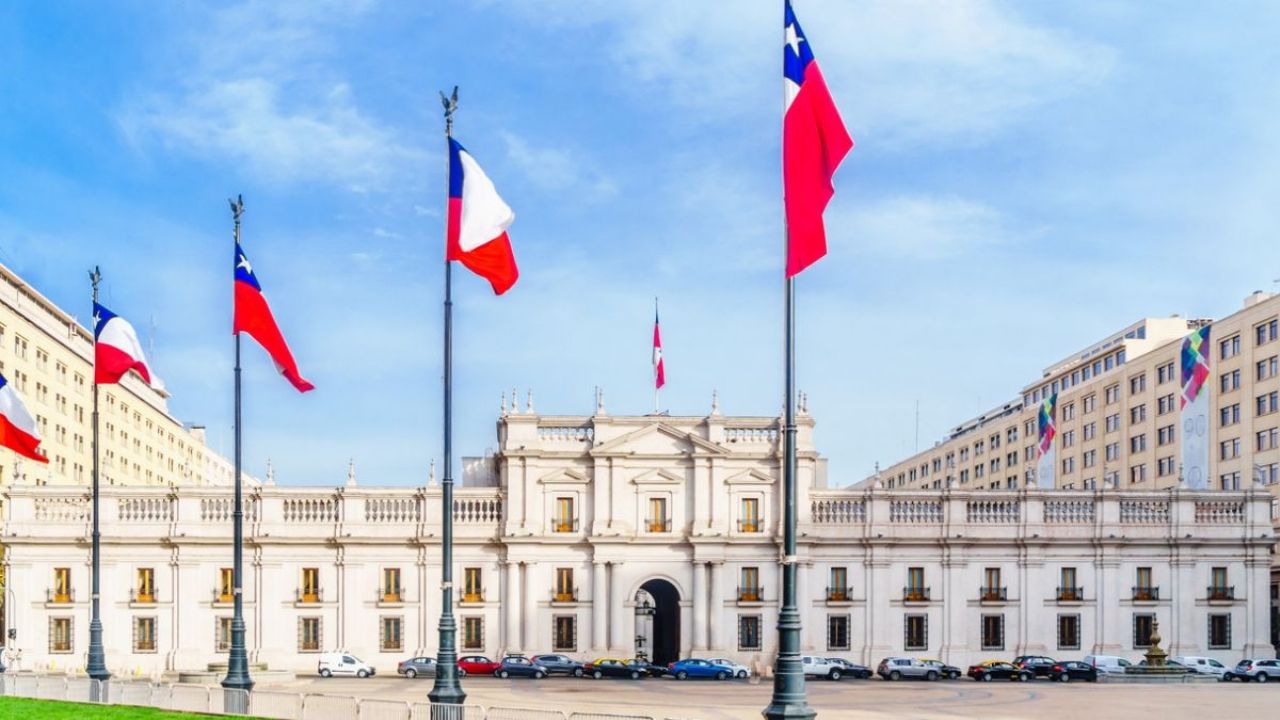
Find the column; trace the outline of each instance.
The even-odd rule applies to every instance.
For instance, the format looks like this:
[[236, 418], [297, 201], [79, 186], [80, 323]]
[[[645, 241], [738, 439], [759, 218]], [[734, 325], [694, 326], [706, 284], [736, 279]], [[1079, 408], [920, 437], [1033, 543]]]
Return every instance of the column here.
[[520, 563], [508, 559], [503, 565], [503, 597], [502, 608], [504, 619], [504, 626], [502, 636], [502, 642], [506, 652], [518, 652], [521, 642], [520, 613]]
[[708, 618], [707, 595], [707, 570], [705, 562], [695, 560], [693, 564], [693, 579], [692, 646], [695, 651], [701, 651], [707, 649], [707, 626]]
[[[802, 651], [813, 649], [813, 639], [815, 635], [814, 626], [818, 621], [824, 619], [820, 615], [812, 612], [811, 595], [809, 584], [811, 575], [810, 570], [811, 564], [800, 560], [797, 564], [797, 578], [796, 582], [797, 598], [797, 607], [801, 619], [800, 646]], [[779, 564], [778, 569], [782, 573], [783, 566]], [[777, 586], [781, 587], [780, 576]], [[779, 597], [779, 607], [781, 607], [781, 598]]]
[[609, 593], [611, 618], [609, 624], [609, 641], [608, 648], [613, 651], [620, 652], [630, 647], [634, 634], [631, 627], [627, 622], [625, 605], [628, 599], [622, 594], [621, 579], [619, 575], [619, 565], [611, 563], [609, 573]]
[[591, 646], [593, 650], [603, 651], [608, 645], [607, 630], [608, 611], [607, 584], [607, 564], [598, 560], [593, 562], [592, 580], [591, 615], [592, 627]]
[[523, 645], [525, 650], [532, 651], [538, 647], [537, 636], [538, 623], [537, 612], [537, 600], [543, 589], [536, 580], [536, 563], [526, 563], [524, 567], [523, 598]]
[[725, 647], [723, 632], [725, 624], [724, 577], [722, 560], [710, 563], [710, 602], [711, 606], [708, 647], [713, 652], [719, 652], [736, 649]]

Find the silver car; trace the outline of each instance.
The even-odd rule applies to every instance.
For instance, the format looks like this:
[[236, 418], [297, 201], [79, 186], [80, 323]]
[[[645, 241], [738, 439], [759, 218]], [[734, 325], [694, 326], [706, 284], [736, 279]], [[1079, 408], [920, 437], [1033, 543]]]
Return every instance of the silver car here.
[[885, 680], [897, 680], [914, 678], [932, 681], [939, 679], [942, 673], [940, 668], [915, 658], [905, 657], [890, 657], [882, 660], [877, 670], [877, 674]]
[[1251, 680], [1261, 683], [1273, 681], [1280, 681], [1280, 660], [1274, 659], [1243, 659], [1234, 668], [1223, 675], [1223, 679], [1228, 681], [1236, 679], [1246, 682]]

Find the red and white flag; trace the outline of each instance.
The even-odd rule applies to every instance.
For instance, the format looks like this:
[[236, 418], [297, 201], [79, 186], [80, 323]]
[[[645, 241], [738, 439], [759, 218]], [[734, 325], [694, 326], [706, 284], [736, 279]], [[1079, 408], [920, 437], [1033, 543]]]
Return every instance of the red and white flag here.
[[661, 389], [665, 383], [665, 369], [663, 360], [659, 321], [657, 308], [655, 302], [655, 322], [653, 336], [653, 340], [652, 361], [654, 370], [655, 384], [655, 389]]
[[148, 384], [152, 384], [153, 378], [144, 356], [142, 345], [132, 325], [103, 306], [95, 302], [94, 306], [95, 328], [95, 358], [94, 367], [96, 384], [117, 384], [131, 370], [135, 372]]
[[40, 438], [35, 418], [30, 413], [12, 385], [8, 383], [4, 376], [0, 374], [0, 447], [6, 447], [20, 455], [42, 463], [48, 463], [48, 459], [40, 447]]
[[793, 277], [827, 254], [823, 212], [834, 192], [832, 179], [837, 167], [854, 145], [844, 125], [809, 45], [796, 19], [790, 0], [785, 3], [784, 83], [785, 105], [783, 128], [783, 177], [787, 243], [786, 277]]
[[515, 284], [519, 274], [507, 231], [514, 219], [514, 213], [498, 194], [493, 184], [470, 154], [455, 140], [450, 138], [449, 194], [447, 213], [447, 260], [458, 262], [489, 281], [496, 295], [502, 295]]

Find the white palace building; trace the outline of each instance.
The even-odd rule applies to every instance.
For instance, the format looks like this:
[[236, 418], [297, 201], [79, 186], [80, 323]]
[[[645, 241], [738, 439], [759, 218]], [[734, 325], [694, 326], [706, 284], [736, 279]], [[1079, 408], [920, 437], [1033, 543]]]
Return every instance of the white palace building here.
[[[1210, 655], [1228, 663], [1247, 656], [1274, 656], [1269, 619], [1274, 532], [1271, 495], [1260, 489], [1203, 492], [1110, 490], [895, 491], [827, 488], [826, 465], [812, 443], [813, 419], [801, 412], [799, 439], [799, 569], [804, 651], [870, 663], [895, 653], [939, 658], [958, 665], [1030, 652], [1075, 659], [1094, 652], [1139, 658], [1157, 619], [1170, 654]], [[498, 450], [489, 458], [468, 460], [452, 511], [457, 536], [455, 582], [462, 654], [562, 651], [581, 658], [645, 653], [659, 663], [690, 655], [725, 656], [765, 667], [775, 655], [781, 536], [779, 420], [771, 417], [725, 417], [714, 407], [706, 417], [561, 416], [509, 410], [497, 422]], [[246, 606], [250, 659], [276, 669], [314, 672], [316, 652], [342, 648], [390, 672], [401, 658], [435, 652], [440, 599], [441, 488], [357, 486], [353, 474], [346, 487], [254, 487], [247, 490]], [[102, 614], [108, 668], [126, 674], [201, 669], [224, 658], [230, 640], [231, 492], [223, 486], [131, 487], [104, 487]], [[0, 514], [10, 647], [29, 670], [83, 668], [88, 645], [90, 541], [89, 496], [84, 486], [14, 484], [0, 488]]]

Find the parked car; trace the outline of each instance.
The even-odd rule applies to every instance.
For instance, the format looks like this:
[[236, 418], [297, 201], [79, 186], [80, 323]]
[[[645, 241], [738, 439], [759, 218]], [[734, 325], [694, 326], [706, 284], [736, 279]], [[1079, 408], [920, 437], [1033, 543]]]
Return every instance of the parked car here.
[[598, 680], [603, 677], [624, 677], [635, 680], [647, 676], [647, 668], [636, 665], [629, 661], [616, 658], [598, 658], [584, 665], [584, 674]]
[[747, 666], [737, 663], [725, 658], [712, 658], [707, 661], [713, 664], [729, 668], [731, 677], [742, 678], [747, 678], [751, 674], [750, 670]]
[[894, 681], [905, 679], [924, 679], [932, 681], [942, 677], [942, 671], [938, 668], [928, 664], [918, 659], [909, 657], [890, 657], [882, 660], [877, 669], [877, 674], [884, 679]]
[[1280, 680], [1280, 659], [1263, 659], [1243, 659], [1232, 669], [1223, 675], [1223, 679], [1228, 681], [1238, 679], [1245, 683], [1251, 680], [1262, 683]]
[[461, 657], [457, 662], [460, 674], [467, 675], [493, 675], [502, 663], [494, 661], [484, 656], [475, 655]]
[[1096, 683], [1099, 672], [1094, 666], [1080, 661], [1064, 661], [1053, 664], [1049, 678], [1065, 683], [1074, 680], [1083, 680]]
[[978, 681], [990, 681], [998, 679], [1024, 682], [1032, 680], [1034, 676], [1033, 672], [1003, 661], [986, 661], [972, 666], [968, 670], [968, 676]]
[[420, 675], [427, 676], [434, 676], [436, 672], [436, 659], [428, 657], [416, 657], [399, 662], [397, 668], [397, 673], [408, 678], [414, 678]]
[[1214, 675], [1221, 679], [1230, 669], [1216, 659], [1202, 656], [1176, 656], [1171, 660], [1192, 670], [1197, 673]]
[[805, 676], [822, 677], [835, 681], [839, 680], [846, 674], [843, 665], [832, 662], [826, 658], [813, 656], [802, 656], [802, 669]]
[[1117, 656], [1103, 655], [1089, 655], [1084, 658], [1083, 662], [1092, 666], [1100, 673], [1124, 673], [1124, 669], [1131, 666], [1131, 662], [1123, 658]]
[[870, 668], [850, 661], [843, 658], [826, 658], [830, 662], [844, 667], [844, 674], [849, 677], [853, 677], [859, 679], [866, 679], [871, 677], [873, 673]]
[[338, 675], [345, 675], [363, 678], [370, 677], [376, 673], [375, 668], [348, 653], [340, 652], [325, 652], [318, 657], [317, 670], [320, 676], [326, 678]]
[[544, 679], [548, 674], [546, 668], [522, 656], [507, 656], [501, 662], [498, 668], [494, 671], [494, 675], [500, 678], [517, 677], [529, 677], [535, 679]]
[[629, 664], [640, 669], [649, 677], [660, 677], [665, 676], [668, 672], [668, 667], [656, 664], [640, 659], [629, 660]]
[[1013, 660], [1012, 664], [1020, 668], [1032, 671], [1035, 677], [1050, 677], [1053, 667], [1058, 661], [1045, 656], [1029, 656], [1018, 656]]
[[687, 658], [668, 665], [668, 672], [678, 680], [685, 680], [691, 678], [713, 678], [717, 680], [723, 680], [731, 677], [733, 673], [730, 667], [707, 660], [692, 658]]
[[533, 661], [545, 668], [548, 674], [563, 674], [581, 678], [584, 674], [584, 664], [563, 655], [551, 654], [533, 656]]
[[920, 662], [926, 665], [937, 669], [941, 678], [948, 679], [959, 679], [965, 672], [959, 667], [946, 664], [939, 660], [933, 659], [920, 659]]

